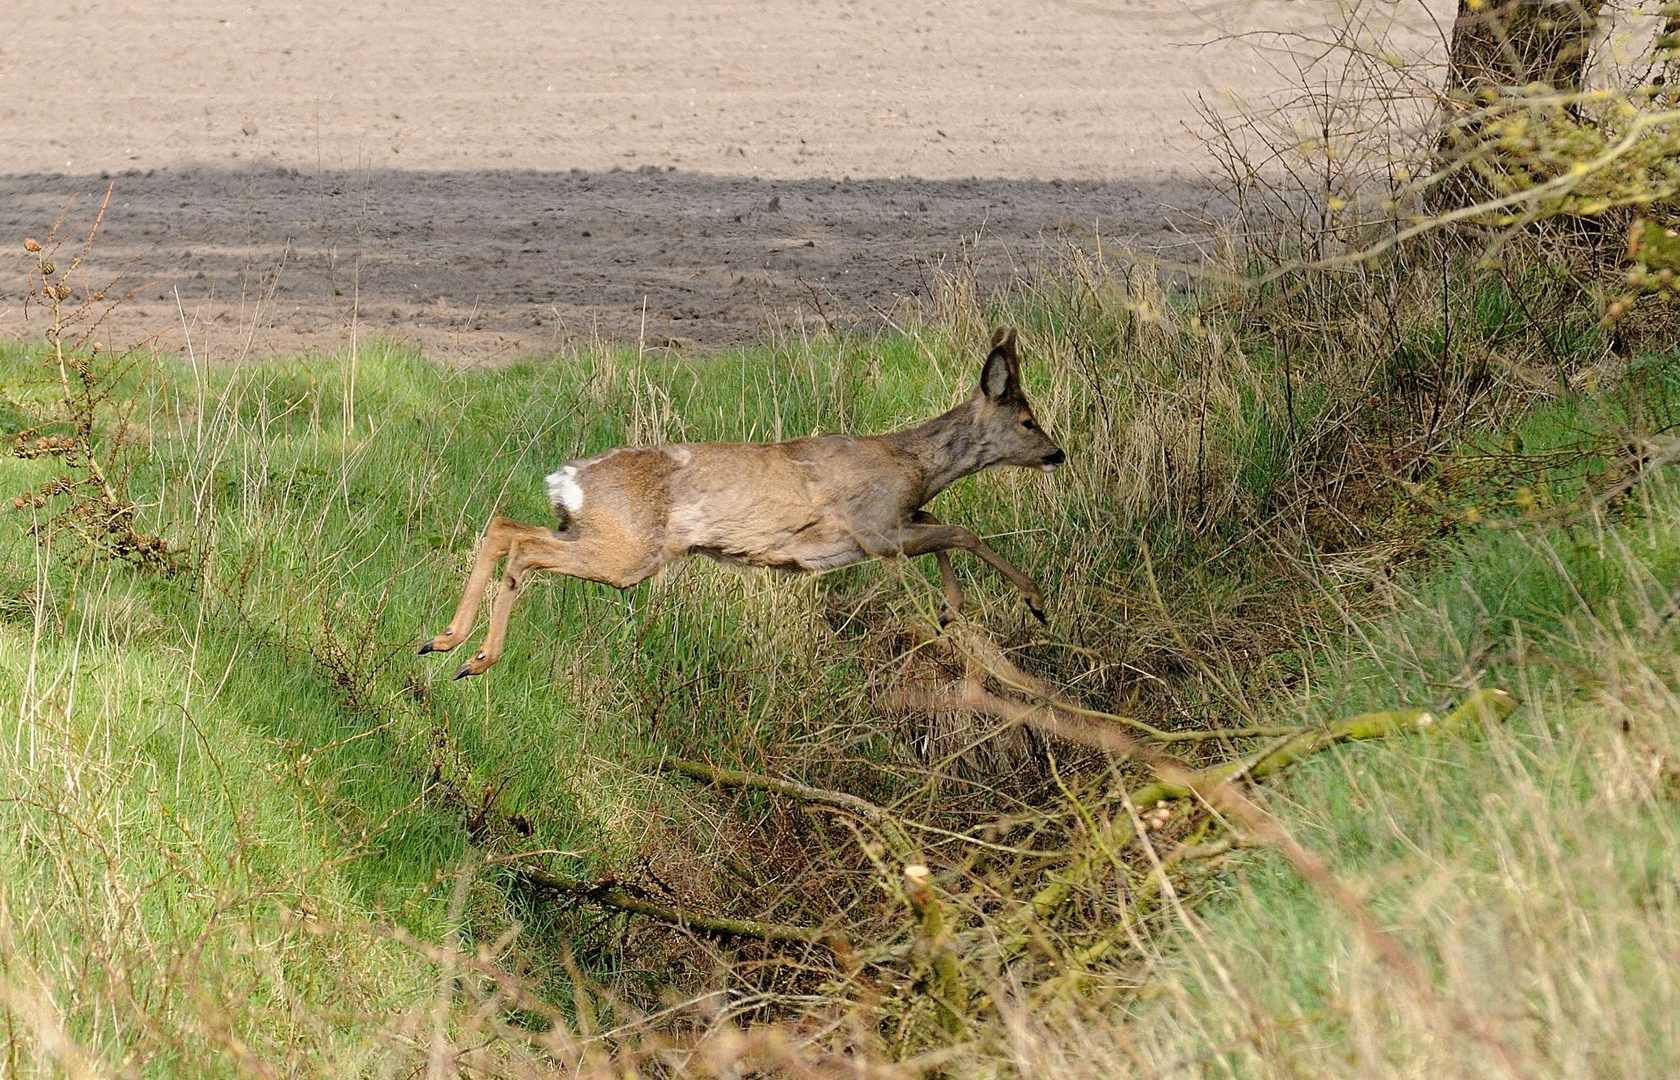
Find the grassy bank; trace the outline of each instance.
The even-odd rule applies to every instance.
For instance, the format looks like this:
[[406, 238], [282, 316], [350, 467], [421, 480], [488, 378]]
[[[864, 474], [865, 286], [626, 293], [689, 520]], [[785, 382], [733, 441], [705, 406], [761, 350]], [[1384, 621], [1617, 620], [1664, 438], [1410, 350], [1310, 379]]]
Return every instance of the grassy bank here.
[[[1673, 355], [1611, 356], [1580, 290], [1539, 270], [1518, 295], [1500, 274], [1359, 271], [1358, 290], [1384, 303], [1325, 322], [1319, 284], [1167, 300], [1150, 277], [1076, 260], [986, 299], [956, 280], [898, 331], [876, 337], [773, 338], [760, 348], [703, 360], [586, 350], [487, 371], [455, 371], [394, 346], [227, 368], [146, 357], [119, 380], [139, 529], [167, 539], [172, 570], [99, 557], [66, 529], [33, 534], [64, 502], [35, 498], [0, 524], [0, 749], [6, 1014], [20, 1073], [55, 1061], [153, 1075], [398, 1073], [472, 1046], [478, 1068], [531, 1073], [612, 1051], [702, 1073], [747, 1050], [790, 1064], [800, 1042], [899, 1061], [956, 1042], [980, 1070], [1054, 1074], [1057, 1055], [1088, 1054], [1088, 1071], [1406, 1070], [1463, 1053], [1436, 1003], [1412, 1001], [1275, 854], [1240, 849], [1157, 872], [1143, 845], [1112, 853], [1033, 943], [1002, 941], [1026, 898], [1086, 853], [1138, 774], [1085, 746], [884, 704], [883, 687], [960, 661], [937, 642], [932, 567], [883, 563], [802, 579], [690, 564], [632, 592], [552, 579], [522, 602], [504, 659], [486, 678], [451, 684], [452, 663], [412, 655], [450, 616], [479, 530], [492, 513], [547, 520], [541, 476], [562, 461], [624, 443], [884, 431], [939, 412], [972, 390], [991, 325], [1022, 326], [1028, 396], [1073, 463], [1059, 474], [996, 473], [959, 484], [932, 508], [975, 529], [1045, 586], [1051, 622], [1041, 629], [995, 574], [959, 559], [973, 629], [1077, 703], [1170, 729], [1318, 722], [1370, 708], [1439, 707], [1478, 685], [1507, 687], [1526, 701], [1509, 725], [1461, 743], [1402, 741], [1318, 755], [1270, 799], [1290, 829], [1354, 883], [1428, 968], [1437, 997], [1474, 1002], [1526, 1062], [1565, 1055], [1529, 1030], [1576, 1007], [1556, 987], [1605, 985], [1592, 1016], [1614, 1017], [1646, 985], [1618, 1053], [1670, 1053], [1674, 812], [1669, 600], [1674, 506], [1659, 462], [1677, 392]], [[843, 790], [887, 808], [934, 871], [974, 996], [954, 1022], [929, 992], [926, 923], [909, 917], [892, 837], [757, 791], [714, 792], [649, 767], [667, 755]], [[846, 934], [849, 951], [712, 940], [601, 903], [612, 887], [664, 908]], [[0, 346], [1, 427], [41, 438], [60, 383], [45, 350]], [[1191, 807], [1156, 834], [1164, 852], [1231, 838], [1217, 817]], [[66, 467], [54, 454], [0, 462], [4, 490], [35, 491]], [[730, 1044], [728, 1023], [799, 1018], [804, 1032]], [[1610, 1033], [1607, 1020], [1546, 1026], [1574, 1048]], [[1211, 740], [1173, 746], [1198, 763], [1260, 744]]]
[[[1474, 686], [1509, 687], [1523, 702], [1511, 718], [1460, 736], [1349, 744], [1314, 758], [1265, 795], [1280, 824], [1351, 890], [1352, 902], [1317, 887], [1271, 849], [1251, 850], [1180, 887], [1194, 903], [1141, 963], [1144, 991], [1094, 1009], [1088, 1000], [1018, 998], [974, 1067], [1037, 1076], [1665, 1076], [1680, 1058], [1680, 933], [1680, 710], [1675, 613], [1680, 609], [1680, 494], [1670, 470], [1655, 471], [1633, 493], [1563, 518], [1498, 521], [1461, 534], [1422, 569], [1395, 577], [1384, 616], [1357, 618], [1316, 646], [1289, 705], [1310, 718], [1406, 702], [1444, 702]], [[1537, 410], [1514, 430], [1533, 452], [1550, 440], [1605, 423], [1602, 401], [1587, 399]], [[1365, 915], [1426, 973], [1421, 989], [1383, 952], [1360, 916]], [[1114, 898], [1113, 918], [1126, 918], [1126, 901]]]

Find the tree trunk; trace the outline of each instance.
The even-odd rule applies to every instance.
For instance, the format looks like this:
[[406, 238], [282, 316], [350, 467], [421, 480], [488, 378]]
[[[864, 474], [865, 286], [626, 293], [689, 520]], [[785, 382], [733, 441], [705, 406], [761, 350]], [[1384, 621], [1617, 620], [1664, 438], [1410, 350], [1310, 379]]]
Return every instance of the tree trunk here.
[[1664, 23], [1655, 45], [1655, 78], [1661, 82], [1662, 101], [1672, 109], [1680, 100], [1680, 0], [1671, 0], [1663, 7]]
[[1444, 89], [1441, 131], [1437, 141], [1437, 168], [1448, 175], [1432, 190], [1431, 207], [1438, 211], [1476, 204], [1499, 193], [1494, 177], [1502, 171], [1495, 137], [1488, 130], [1490, 121], [1514, 109], [1561, 108], [1574, 116], [1574, 103], [1558, 101], [1558, 95], [1572, 95], [1581, 89], [1603, 0], [1460, 0], [1450, 42], [1449, 65]]
[[1451, 38], [1446, 92], [1450, 99], [1474, 100], [1479, 92], [1491, 88], [1502, 97], [1513, 96], [1532, 84], [1541, 83], [1564, 92], [1580, 89], [1603, 0], [1495, 0], [1491, 3], [1460, 0]]

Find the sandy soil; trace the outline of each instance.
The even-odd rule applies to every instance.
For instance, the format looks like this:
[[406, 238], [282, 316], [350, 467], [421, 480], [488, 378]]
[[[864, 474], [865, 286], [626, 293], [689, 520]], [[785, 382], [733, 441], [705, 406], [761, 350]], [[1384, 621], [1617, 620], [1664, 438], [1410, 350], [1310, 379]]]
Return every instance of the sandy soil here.
[[949, 256], [967, 236], [988, 266], [1029, 257], [1038, 245], [1102, 235], [1170, 245], [1206, 206], [1194, 100], [1260, 96], [1282, 83], [1288, 57], [1263, 37], [1205, 44], [1226, 33], [1318, 25], [1329, 5], [1311, 0], [1189, 4], [1181, 0], [839, 0], [821, 5], [764, 0], [467, 3], [437, 0], [353, 4], [324, 0], [258, 5], [197, 0], [71, 0], [10, 10], [0, 60], [0, 241], [0, 334], [23, 334], [21, 236], [44, 232], [72, 193], [82, 220], [111, 180], [117, 184], [95, 271], [145, 284], [111, 333], [132, 338], [157, 331], [178, 347], [186, 330], [215, 355], [333, 347], [373, 327], [458, 356], [505, 355], [584, 334], [719, 344], [752, 338], [764, 321], [822, 300], [831, 313], [857, 319], [920, 287], [925, 262]]

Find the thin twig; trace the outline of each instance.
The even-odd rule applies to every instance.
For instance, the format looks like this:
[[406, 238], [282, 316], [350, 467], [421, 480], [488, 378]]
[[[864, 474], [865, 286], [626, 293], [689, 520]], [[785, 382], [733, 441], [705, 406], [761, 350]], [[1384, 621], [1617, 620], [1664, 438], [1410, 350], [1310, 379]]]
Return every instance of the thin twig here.
[[831, 936], [820, 928], [800, 926], [721, 916], [686, 911], [656, 903], [633, 895], [617, 883], [593, 883], [573, 881], [530, 866], [519, 869], [520, 878], [539, 889], [606, 908], [642, 915], [676, 927], [709, 936], [723, 938], [748, 938], [781, 943], [818, 943]]

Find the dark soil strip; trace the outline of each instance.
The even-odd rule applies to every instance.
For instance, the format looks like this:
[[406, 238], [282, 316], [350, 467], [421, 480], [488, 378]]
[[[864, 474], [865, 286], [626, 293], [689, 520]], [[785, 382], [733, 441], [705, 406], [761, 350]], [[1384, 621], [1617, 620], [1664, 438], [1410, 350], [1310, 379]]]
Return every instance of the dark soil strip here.
[[0, 259], [0, 336], [39, 337], [39, 311], [24, 321], [24, 236], [44, 236], [70, 196], [78, 196], [69, 221], [84, 233], [109, 182], [116, 190], [89, 267], [95, 288], [124, 271], [137, 293], [100, 333], [107, 343], [121, 346], [151, 335], [177, 351], [190, 335], [196, 355], [213, 359], [341, 348], [355, 335], [396, 337], [455, 360], [505, 359], [595, 337], [651, 347], [711, 349], [757, 341], [769, 325], [880, 325], [898, 297], [925, 295], [933, 266], [966, 260], [993, 282], [1063, 247], [1125, 244], [1192, 263], [1209, 214], [1209, 190], [1195, 181], [1107, 182], [889, 179], [764, 181], [652, 170], [598, 173], [237, 170], [182, 168], [102, 176], [20, 175], [0, 177], [0, 249], [18, 257]]

